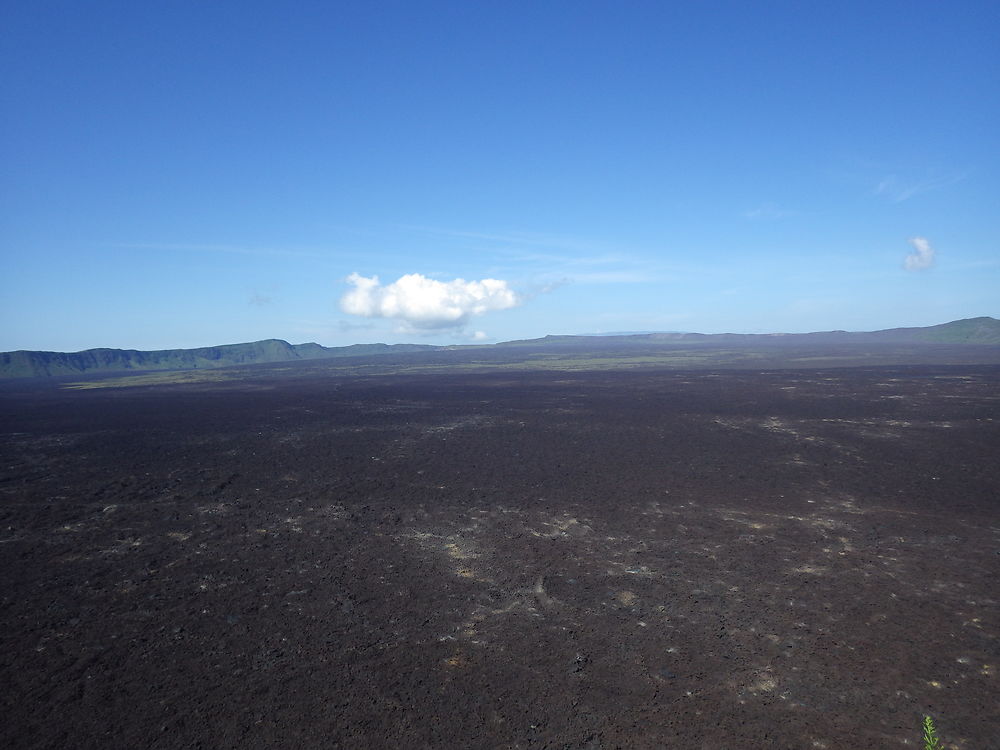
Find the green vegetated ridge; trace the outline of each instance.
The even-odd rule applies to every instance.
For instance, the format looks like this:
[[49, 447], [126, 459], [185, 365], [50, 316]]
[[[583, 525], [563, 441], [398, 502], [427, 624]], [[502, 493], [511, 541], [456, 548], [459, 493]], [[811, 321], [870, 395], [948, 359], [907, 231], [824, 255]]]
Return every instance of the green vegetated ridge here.
[[[278, 339], [201, 348], [148, 351], [112, 349], [92, 349], [74, 353], [23, 351], [0, 353], [0, 378], [15, 378], [132, 372], [203, 370], [260, 363], [275, 363], [409, 353], [447, 352], [455, 349], [497, 351], [517, 348], [565, 352], [587, 350], [591, 356], [604, 349], [603, 361], [616, 349], [616, 359], [635, 359], [626, 353], [641, 348], [646, 359], [656, 350], [672, 348], [672, 358], [696, 357], [694, 352], [707, 346], [729, 348], [731, 354], [749, 358], [748, 347], [770, 347], [852, 344], [914, 345], [929, 344], [1000, 346], [1000, 321], [991, 317], [978, 317], [927, 327], [899, 328], [868, 332], [835, 331], [798, 334], [728, 334], [660, 333], [595, 336], [548, 336], [537, 339], [511, 341], [489, 346], [454, 347], [411, 344], [360, 344], [341, 347], [325, 347], [315, 343], [293, 345]], [[565, 354], [559, 354], [560, 366], [565, 370]], [[575, 366], [587, 367], [582, 361]], [[627, 364], [640, 365], [639, 360]]]
[[363, 344], [332, 348], [313, 343], [294, 345], [282, 340], [271, 339], [262, 341], [191, 349], [177, 349], [146, 351], [98, 348], [72, 353], [33, 351], [20, 351], [0, 353], [0, 377], [9, 378], [55, 376], [99, 372], [184, 370], [208, 369], [257, 363], [267, 363], [418, 351], [438, 348], [432, 346], [409, 344], [390, 345], [382, 344]]
[[896, 328], [867, 332], [830, 331], [796, 334], [779, 333], [755, 334], [646, 333], [642, 334], [577, 336], [573, 335], [552, 335], [537, 339], [504, 342], [497, 346], [595, 346], [603, 343], [628, 345], [671, 344], [708, 344], [718, 346], [729, 344], [771, 345], [830, 344], [864, 344], [871, 343], [904, 344], [934, 343], [947, 344], [1000, 345], [1000, 320], [984, 316], [925, 327]]
[[911, 331], [917, 340], [938, 343], [969, 343], [989, 345], [1000, 345], [1000, 320], [989, 317], [977, 317], [925, 328], [901, 329], [895, 329], [901, 331]]

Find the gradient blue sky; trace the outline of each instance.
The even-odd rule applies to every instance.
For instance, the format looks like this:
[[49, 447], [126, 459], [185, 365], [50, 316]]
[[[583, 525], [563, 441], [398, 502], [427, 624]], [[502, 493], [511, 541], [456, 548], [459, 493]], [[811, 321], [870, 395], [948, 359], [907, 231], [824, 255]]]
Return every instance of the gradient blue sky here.
[[[994, 2], [350, 2], [8, 2], [3, 7], [0, 221], [0, 349], [174, 348], [274, 338], [336, 345], [370, 341], [447, 343], [584, 332], [665, 330], [758, 332], [886, 328], [1000, 313], [1000, 3]], [[352, 273], [381, 279], [381, 291], [407, 273], [438, 281], [498, 279], [517, 297], [518, 305], [421, 327], [405, 317], [350, 315], [340, 307]]]

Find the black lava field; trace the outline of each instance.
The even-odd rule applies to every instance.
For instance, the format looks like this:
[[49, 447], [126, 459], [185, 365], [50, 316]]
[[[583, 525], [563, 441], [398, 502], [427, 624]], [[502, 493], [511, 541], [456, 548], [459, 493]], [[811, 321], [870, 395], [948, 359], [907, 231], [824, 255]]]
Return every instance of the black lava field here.
[[937, 364], [839, 368], [532, 370], [375, 374], [305, 371], [294, 377], [265, 366], [240, 379], [72, 390], [50, 382], [10, 383], [0, 392], [0, 575], [2, 579], [0, 745], [7, 748], [721, 748], [914, 748], [924, 714], [934, 716], [945, 746], [974, 750], [1000, 747], [1000, 365]]

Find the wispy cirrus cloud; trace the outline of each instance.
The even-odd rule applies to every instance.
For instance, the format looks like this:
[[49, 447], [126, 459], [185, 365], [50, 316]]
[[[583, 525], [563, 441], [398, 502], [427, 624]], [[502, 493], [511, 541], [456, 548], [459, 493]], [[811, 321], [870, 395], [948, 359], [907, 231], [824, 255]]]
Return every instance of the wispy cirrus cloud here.
[[894, 163], [855, 154], [844, 156], [840, 162], [826, 171], [829, 177], [863, 191], [866, 195], [893, 203], [901, 203], [930, 192], [947, 188], [962, 182], [974, 174], [976, 168], [958, 166], [940, 162], [936, 163], [912, 164]]
[[493, 249], [503, 248], [525, 250], [529, 248], [544, 248], [575, 253], [600, 253], [607, 250], [607, 245], [603, 243], [576, 237], [539, 232], [509, 230], [511, 231], [475, 231], [411, 225], [402, 227], [409, 231], [461, 240], [481, 241]]
[[133, 243], [111, 243], [107, 246], [118, 248], [138, 250], [173, 252], [215, 253], [257, 256], [290, 257], [311, 257], [315, 258], [324, 257], [323, 253], [313, 250], [306, 250], [283, 247], [266, 247], [229, 244], [174, 243], [135, 242]]
[[744, 218], [754, 220], [774, 220], [794, 216], [798, 212], [782, 208], [774, 203], [768, 202], [762, 204], [755, 208], [741, 212], [741, 214]]
[[873, 190], [874, 194], [885, 198], [894, 203], [900, 203], [921, 194], [959, 183], [968, 177], [969, 171], [941, 176], [929, 176], [921, 178], [914, 178], [902, 177], [896, 174], [890, 174], [882, 178]]
[[489, 272], [502, 276], [519, 278], [521, 287], [532, 288], [539, 292], [546, 292], [567, 284], [626, 284], [664, 281], [671, 278], [664, 264], [622, 249], [616, 244], [598, 240], [536, 232], [516, 231], [471, 231], [424, 227], [407, 227], [408, 230], [440, 237], [445, 241], [458, 243], [462, 252], [490, 258], [493, 264]]

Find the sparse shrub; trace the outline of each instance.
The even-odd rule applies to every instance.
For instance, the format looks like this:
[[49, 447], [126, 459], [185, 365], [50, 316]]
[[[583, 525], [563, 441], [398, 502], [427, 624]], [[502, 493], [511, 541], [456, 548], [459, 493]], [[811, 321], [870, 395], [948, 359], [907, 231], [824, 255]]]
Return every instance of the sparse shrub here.
[[923, 734], [924, 750], [943, 750], [938, 738], [936, 729], [931, 716], [925, 716], [923, 723]]

